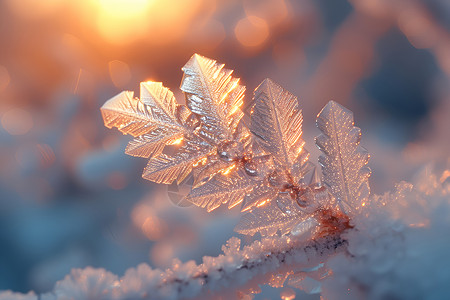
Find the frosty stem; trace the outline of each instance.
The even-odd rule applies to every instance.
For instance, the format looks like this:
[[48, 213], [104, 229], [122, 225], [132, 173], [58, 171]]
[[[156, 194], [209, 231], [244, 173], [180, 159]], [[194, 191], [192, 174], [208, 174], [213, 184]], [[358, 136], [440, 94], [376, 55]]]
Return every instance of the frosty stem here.
[[[191, 273], [191, 276], [177, 276], [177, 271], [167, 270], [165, 274], [172, 273], [155, 287], [162, 292], [161, 296], [170, 296], [170, 298], [187, 298], [203, 296], [207, 298], [218, 293], [236, 299], [236, 289], [244, 293], [248, 293], [258, 289], [257, 284], [270, 283], [273, 275], [290, 272], [297, 272], [315, 266], [330, 256], [345, 249], [348, 242], [339, 235], [333, 235], [315, 240], [301, 241], [285, 237], [269, 238], [257, 241], [241, 250], [236, 249], [236, 240], [231, 239], [227, 245], [234, 244], [224, 249], [225, 254], [215, 258], [204, 258], [204, 263], [196, 267], [196, 272]], [[160, 297], [153, 290], [153, 295], [149, 295], [148, 299]], [[167, 291], [171, 291], [172, 295], [167, 295]]]

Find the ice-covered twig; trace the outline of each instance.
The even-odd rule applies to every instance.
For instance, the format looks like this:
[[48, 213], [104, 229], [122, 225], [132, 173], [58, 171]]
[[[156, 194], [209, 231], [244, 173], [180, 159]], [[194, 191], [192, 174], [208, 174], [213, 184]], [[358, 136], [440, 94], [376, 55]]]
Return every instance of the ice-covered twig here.
[[195, 271], [190, 276], [176, 270], [184, 270], [183, 266], [176, 266], [165, 273], [169, 278], [158, 285], [158, 289], [169, 290], [173, 293], [171, 298], [195, 297], [200, 295], [207, 296], [213, 293], [233, 293], [226, 298], [231, 299], [238, 297], [235, 292], [252, 290], [255, 282], [262, 284], [268, 282], [273, 274], [284, 272], [300, 270], [315, 266], [331, 255], [341, 251], [345, 248], [346, 242], [337, 235], [325, 238], [304, 242], [294, 240], [288, 237], [277, 237], [255, 242], [249, 246], [239, 251], [240, 240], [236, 238], [231, 238], [223, 248], [225, 255], [221, 255], [216, 258], [204, 257], [203, 264], [194, 267]]
[[193, 261], [182, 263], [176, 259], [172, 267], [164, 271], [157, 269], [151, 269], [146, 263], [127, 270], [124, 276], [120, 278], [106, 270], [89, 268], [74, 270], [62, 280], [56, 283], [53, 292], [39, 296], [40, 300], [71, 299], [176, 299], [208, 299], [215, 295], [221, 295], [228, 299], [237, 299], [240, 293], [249, 293], [258, 288], [258, 284], [270, 283], [274, 275], [282, 273], [286, 274], [292, 271], [301, 271], [316, 266], [331, 256], [346, 249], [347, 241], [339, 235], [334, 235], [327, 237], [304, 241], [286, 236], [266, 238], [262, 239], [240, 249], [240, 240], [235, 237], [231, 238], [223, 248], [224, 254], [214, 257], [204, 257], [202, 264], [198, 265]]

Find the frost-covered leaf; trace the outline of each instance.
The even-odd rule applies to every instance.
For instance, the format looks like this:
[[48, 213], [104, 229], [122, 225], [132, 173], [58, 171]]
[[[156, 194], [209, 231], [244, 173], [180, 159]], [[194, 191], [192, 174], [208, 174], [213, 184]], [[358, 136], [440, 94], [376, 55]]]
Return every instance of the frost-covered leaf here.
[[[270, 236], [276, 234], [278, 230], [282, 234], [286, 234], [290, 232], [294, 226], [307, 217], [289, 197], [281, 195], [274, 201], [269, 201], [260, 206], [255, 208], [249, 213], [245, 214], [241, 220], [235, 228], [235, 231], [242, 234], [253, 235], [258, 232], [260, 232], [262, 236]], [[284, 211], [280, 210], [280, 205], [282, 205]]]
[[269, 79], [265, 79], [254, 92], [254, 103], [252, 108], [250, 128], [251, 132], [262, 140], [261, 146], [284, 166], [291, 167], [296, 161], [297, 157], [303, 154], [304, 141], [302, 139], [302, 114], [296, 97]]
[[[194, 168], [193, 172], [195, 180], [193, 183], [193, 187], [199, 186], [199, 185], [203, 184], [208, 181], [221, 171], [225, 171], [227, 168], [237, 168], [234, 162], [225, 161], [219, 158], [218, 155], [210, 155], [206, 160], [204, 164], [200, 164]], [[234, 170], [230, 169], [230, 172]]]
[[136, 138], [129, 142], [126, 148], [125, 153], [132, 156], [142, 157], [146, 158], [155, 156], [161, 153], [166, 145], [174, 143], [181, 142], [183, 138], [182, 132], [178, 131], [172, 131], [169, 129], [156, 128], [150, 132]]
[[241, 203], [245, 195], [251, 191], [256, 184], [241, 171], [237, 172], [231, 172], [231, 170], [227, 173], [229, 169], [214, 176], [212, 179], [205, 183], [192, 189], [192, 190], [186, 198], [186, 200], [191, 202], [198, 206], [205, 208], [209, 211], [211, 211], [223, 204], [228, 204], [228, 208], [231, 208]]
[[149, 132], [154, 129], [156, 125], [151, 122], [151, 115], [150, 108], [138, 99], [133, 97], [134, 92], [124, 91], [107, 101], [101, 108], [101, 110], [105, 126], [109, 128], [116, 127], [125, 134], [130, 134], [134, 136], [139, 136]]
[[110, 127], [116, 127], [125, 134], [130, 134], [137, 137], [127, 145], [126, 153], [133, 156], [145, 157], [149, 157], [157, 155], [161, 153], [166, 145], [181, 140], [185, 134], [189, 134], [189, 130], [184, 124], [188, 116], [186, 111], [177, 103], [173, 94], [169, 89], [164, 87], [160, 82], [142, 82], [140, 86], [140, 99], [133, 99], [133, 92], [124, 92], [106, 102], [101, 109], [106, 126]]
[[[261, 149], [262, 153], [271, 155], [276, 164], [266, 171], [266, 178], [260, 181], [258, 187], [249, 195], [245, 197], [242, 210], [245, 211], [266, 201], [272, 201], [285, 186], [295, 186], [308, 171], [308, 163], [309, 154], [304, 148], [304, 142], [302, 138], [302, 114], [298, 104], [297, 98], [269, 79], [265, 79], [254, 92], [254, 97], [251, 107], [250, 130], [255, 136], [254, 140], [253, 149]], [[276, 176], [276, 180], [270, 180]]]
[[203, 136], [216, 141], [234, 138], [233, 134], [243, 114], [240, 107], [243, 103], [243, 98], [245, 90], [244, 86], [239, 85], [239, 79], [232, 77], [232, 71], [224, 68], [224, 64], [219, 64], [214, 60], [196, 54], [195, 53], [182, 69], [185, 74], [181, 86], [181, 90], [186, 93], [187, 105], [192, 112], [200, 116], [203, 125], [200, 134]]
[[189, 174], [192, 170], [194, 164], [199, 161], [206, 158], [215, 149], [210, 146], [193, 141], [188, 141], [173, 155], [168, 155], [163, 153], [158, 156], [151, 159], [145, 169], [143, 174], [143, 178], [158, 183], [171, 184], [175, 179], [179, 183], [183, 181]]
[[369, 155], [367, 151], [359, 145], [361, 137], [361, 133], [359, 128], [354, 126], [353, 113], [334, 101], [330, 101], [322, 110], [319, 114], [317, 120], [317, 127], [323, 132], [316, 139], [316, 144], [323, 153], [319, 158], [319, 162], [322, 168], [324, 183], [335, 197], [345, 212], [350, 213], [359, 208], [364, 199], [368, 198], [370, 191], [368, 180], [370, 173], [370, 169], [366, 166], [369, 159]]
[[270, 186], [264, 181], [258, 181], [257, 185], [253, 191], [245, 196], [241, 209], [242, 212], [249, 210], [255, 206], [262, 205], [271, 201], [276, 198], [279, 192], [277, 188]]

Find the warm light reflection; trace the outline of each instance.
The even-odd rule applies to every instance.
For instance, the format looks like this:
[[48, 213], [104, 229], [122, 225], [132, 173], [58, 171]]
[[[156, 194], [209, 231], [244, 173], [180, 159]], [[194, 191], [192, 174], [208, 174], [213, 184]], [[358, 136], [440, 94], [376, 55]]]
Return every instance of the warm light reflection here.
[[103, 13], [110, 16], [120, 18], [130, 18], [138, 16], [144, 14], [146, 9], [147, 9], [150, 2], [154, 0], [98, 0], [99, 7], [102, 12]]
[[264, 200], [258, 203], [257, 206], [257, 207], [261, 207], [268, 203], [270, 201], [267, 199], [265, 200]]
[[14, 135], [23, 135], [29, 132], [33, 126], [33, 120], [31, 115], [28, 111], [21, 109], [15, 108], [17, 109], [12, 109], [3, 114], [1, 118], [1, 123], [3, 127], [9, 134]]
[[450, 178], [450, 170], [445, 170], [440, 178], [440, 182], [443, 183], [449, 178]]
[[201, 0], [193, 0], [189, 1], [179, 0], [115, 0], [113, 1], [103, 0], [98, 1], [98, 9], [97, 24], [101, 35], [109, 42], [115, 44], [125, 44], [139, 40], [145, 40], [153, 44], [161, 45], [170, 43], [181, 39], [190, 27], [195, 15], [201, 10], [205, 1]]
[[146, 31], [145, 28], [148, 10], [151, 0], [98, 0], [98, 17], [97, 22], [98, 28], [103, 37], [109, 42], [117, 44], [123, 44], [131, 41], [144, 35]]
[[232, 110], [230, 111], [230, 115], [234, 114], [240, 107], [236, 105], [237, 106], [233, 106]]
[[154, 209], [150, 206], [144, 203], [140, 203], [134, 207], [131, 216], [134, 226], [140, 230], [149, 240], [155, 241], [160, 239], [166, 234], [167, 230], [167, 224], [162, 220], [158, 217]]
[[284, 300], [290, 300], [295, 299], [296, 294], [294, 290], [290, 288], [285, 288], [280, 294], [281, 299]]
[[164, 231], [163, 228], [165, 224], [158, 218], [154, 216], [150, 216], [152, 217], [147, 217], [141, 227], [141, 229], [144, 234], [149, 240], [153, 240], [153, 241], [161, 239], [163, 236]]
[[254, 47], [262, 45], [266, 40], [269, 36], [269, 28], [265, 20], [254, 16], [249, 16], [242, 19], [237, 23], [234, 31], [237, 39], [243, 46], [248, 47]]
[[222, 169], [222, 174], [225, 175], [227, 175], [237, 166], [234, 164], [230, 166], [223, 170]]
[[193, 167], [197, 167], [198, 165], [202, 165], [206, 163], [207, 159], [207, 157], [204, 157], [202, 158], [195, 163], [194, 162]]
[[184, 138], [182, 137], [179, 138], [175, 140], [171, 143], [169, 144], [172, 145], [177, 145], [181, 144]]

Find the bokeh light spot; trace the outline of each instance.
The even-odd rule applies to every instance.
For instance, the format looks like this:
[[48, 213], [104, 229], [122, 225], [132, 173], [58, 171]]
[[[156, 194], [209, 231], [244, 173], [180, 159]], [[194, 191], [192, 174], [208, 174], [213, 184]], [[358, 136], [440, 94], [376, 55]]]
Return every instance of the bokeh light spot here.
[[1, 118], [1, 123], [3, 127], [9, 134], [14, 135], [21, 135], [25, 134], [29, 132], [33, 126], [33, 120], [31, 114], [25, 110], [16, 108], [5, 112]]
[[266, 41], [269, 35], [269, 29], [266, 21], [260, 18], [253, 16], [249, 16], [242, 19], [237, 23], [234, 31], [237, 39], [243, 46], [248, 47], [254, 47], [259, 46]]
[[150, 240], [151, 240], [155, 241], [160, 239], [164, 236], [165, 232], [166, 224], [161, 220], [155, 216], [151, 216], [153, 217], [147, 217], [141, 227], [142, 233]]
[[295, 299], [296, 294], [294, 290], [290, 288], [285, 288], [281, 291], [280, 295], [281, 299], [284, 300], [290, 300]]

